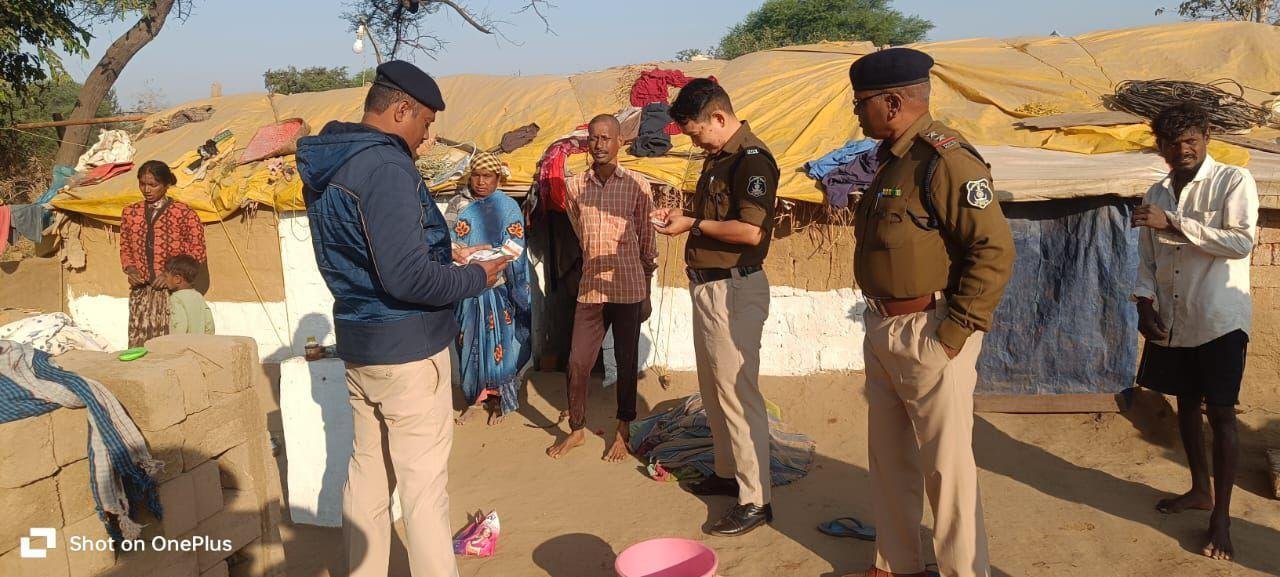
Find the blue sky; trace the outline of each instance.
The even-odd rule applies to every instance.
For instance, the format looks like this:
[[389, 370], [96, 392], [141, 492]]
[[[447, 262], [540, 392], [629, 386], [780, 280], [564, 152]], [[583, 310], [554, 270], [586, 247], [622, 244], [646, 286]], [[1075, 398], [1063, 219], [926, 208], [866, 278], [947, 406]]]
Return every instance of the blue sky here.
[[[473, 0], [468, 4], [508, 23], [503, 28], [509, 41], [475, 32], [454, 15], [434, 15], [440, 36], [450, 43], [435, 61], [422, 55], [411, 59], [433, 74], [480, 73], [507, 74], [564, 74], [619, 65], [671, 58], [679, 49], [711, 47], [731, 26], [763, 2], [724, 0], [647, 0], [639, 3], [614, 0], [554, 0], [549, 16], [555, 35], [545, 34], [543, 23], [531, 14], [512, 14], [522, 0]], [[207, 96], [212, 82], [221, 82], [224, 94], [263, 90], [262, 74], [266, 69], [288, 66], [346, 66], [352, 70], [375, 64], [371, 48], [363, 56], [352, 53], [353, 36], [339, 17], [345, 0], [197, 0], [195, 12], [186, 22], [170, 20], [159, 36], [129, 63], [115, 87], [121, 104], [128, 109], [144, 90], [158, 90], [169, 105]], [[1176, 0], [894, 0], [896, 9], [925, 17], [936, 23], [930, 40], [1050, 34], [1054, 29], [1065, 36], [1089, 31], [1177, 21], [1177, 16], [1153, 14], [1158, 7], [1177, 5]], [[82, 80], [112, 40], [132, 23], [119, 23], [97, 29], [88, 60], [66, 59], [67, 70]]]

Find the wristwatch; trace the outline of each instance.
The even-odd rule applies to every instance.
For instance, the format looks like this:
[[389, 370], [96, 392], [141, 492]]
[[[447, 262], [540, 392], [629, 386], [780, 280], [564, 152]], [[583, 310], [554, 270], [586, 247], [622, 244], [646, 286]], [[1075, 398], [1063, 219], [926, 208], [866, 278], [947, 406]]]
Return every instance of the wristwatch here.
[[693, 223], [690, 230], [691, 235], [699, 237], [702, 236], [702, 232], [700, 226], [702, 219], [696, 219]]

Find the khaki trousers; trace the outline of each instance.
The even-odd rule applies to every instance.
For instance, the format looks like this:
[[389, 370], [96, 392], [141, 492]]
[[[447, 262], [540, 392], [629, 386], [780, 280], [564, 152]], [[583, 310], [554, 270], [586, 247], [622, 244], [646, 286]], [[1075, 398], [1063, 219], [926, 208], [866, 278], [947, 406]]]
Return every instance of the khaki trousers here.
[[769, 465], [769, 423], [764, 399], [759, 386], [760, 352], [763, 327], [769, 313], [770, 294], [768, 280], [763, 271], [742, 277], [735, 270], [731, 279], [692, 285], [694, 345], [700, 391], [712, 434], [716, 476], [737, 479], [739, 486], [739, 504], [770, 504], [771, 479]]
[[927, 495], [935, 520], [933, 546], [941, 575], [948, 577], [989, 577], [987, 542], [972, 446], [973, 396], [976, 384], [976, 363], [981, 349], [982, 333], [972, 335], [956, 358], [949, 360], [937, 336], [937, 330], [947, 311], [944, 302], [935, 310], [885, 319], [869, 309], [865, 316], [867, 331], [864, 346], [869, 414], [870, 472], [876, 530], [876, 567], [888, 572], [910, 574], [925, 570], [919, 530], [923, 514], [922, 492]]
[[453, 424], [450, 357], [447, 349], [430, 358], [405, 364], [368, 366], [348, 364], [346, 374], [354, 421], [354, 449], [349, 465], [343, 500], [344, 531], [351, 577], [387, 577], [392, 533], [390, 502], [392, 491], [399, 488], [411, 574], [415, 577], [454, 577], [458, 576], [452, 545], [447, 488], [447, 464], [453, 440]]

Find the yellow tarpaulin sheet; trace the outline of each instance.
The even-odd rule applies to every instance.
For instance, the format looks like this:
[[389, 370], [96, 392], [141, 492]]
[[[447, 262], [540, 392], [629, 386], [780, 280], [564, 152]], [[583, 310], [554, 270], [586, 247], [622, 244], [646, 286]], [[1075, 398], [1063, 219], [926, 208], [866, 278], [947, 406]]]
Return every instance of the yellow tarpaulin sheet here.
[[[1228, 77], [1249, 88], [1244, 97], [1258, 105], [1272, 97], [1266, 92], [1280, 89], [1280, 27], [1245, 23], [1185, 23], [1173, 25], [1092, 33], [1070, 38], [978, 39], [915, 45], [935, 58], [932, 107], [935, 117], [953, 126], [978, 145], [1027, 147], [1082, 154], [1132, 151], [1150, 147], [1153, 138], [1145, 126], [1079, 127], [1033, 132], [1012, 126], [1031, 111], [1088, 112], [1103, 110], [1100, 99], [1125, 79], [1176, 79], [1207, 83]], [[791, 200], [821, 202], [824, 194], [800, 167], [861, 134], [851, 108], [848, 65], [873, 48], [866, 43], [826, 43], [754, 53], [734, 60], [656, 65], [684, 70], [690, 76], [715, 75], [730, 92], [738, 112], [773, 150], [783, 172], [778, 195]], [[448, 106], [434, 127], [439, 136], [488, 148], [497, 144], [504, 132], [533, 121], [542, 127], [536, 141], [507, 156], [514, 186], [528, 185], [545, 147], [599, 113], [614, 113], [628, 104], [630, 85], [642, 67], [634, 66], [569, 76], [502, 77], [466, 75], [442, 78], [441, 84]], [[286, 96], [240, 95], [189, 103], [153, 117], [153, 122], [181, 108], [210, 103], [216, 109], [213, 118], [138, 140], [135, 164], [155, 157], [175, 165], [220, 130], [232, 130], [242, 148], [259, 127], [290, 117], [301, 117], [317, 132], [328, 120], [358, 120], [365, 88]], [[298, 179], [268, 183], [264, 161], [232, 169], [229, 163], [172, 192], [174, 197], [191, 204], [206, 222], [228, 217], [246, 199], [260, 200], [279, 210], [303, 209]], [[54, 201], [56, 207], [113, 223], [125, 205], [141, 198], [132, 172], [95, 186], [69, 190]], [[700, 165], [686, 137], [676, 136], [667, 157], [639, 159], [623, 154], [622, 163], [657, 180], [690, 190]], [[1211, 153], [1224, 162], [1246, 164], [1248, 152], [1216, 142]], [[571, 170], [586, 168], [586, 156], [570, 158]]]

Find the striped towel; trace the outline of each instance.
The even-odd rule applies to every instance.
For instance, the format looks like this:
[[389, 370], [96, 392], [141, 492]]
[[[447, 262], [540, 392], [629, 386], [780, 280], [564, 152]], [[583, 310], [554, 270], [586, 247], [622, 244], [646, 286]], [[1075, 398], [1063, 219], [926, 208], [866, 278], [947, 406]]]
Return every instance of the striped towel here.
[[0, 423], [38, 416], [61, 407], [87, 409], [90, 431], [88, 456], [91, 472], [91, 487], [98, 514], [112, 539], [137, 539], [143, 527], [129, 517], [135, 503], [145, 504], [159, 519], [162, 513], [154, 476], [163, 469], [163, 462], [152, 458], [142, 435], [113, 394], [102, 385], [62, 369], [45, 352], [15, 341], [0, 340]]
[[[688, 397], [678, 406], [666, 412], [649, 416], [632, 424], [630, 447], [632, 451], [652, 464], [660, 463], [669, 471], [693, 469], [706, 478], [714, 474], [714, 455], [710, 429], [700, 394], [695, 394]], [[775, 406], [769, 406], [770, 445], [770, 471], [772, 485], [777, 486], [788, 484], [806, 476], [814, 460], [816, 444], [804, 434], [793, 431], [779, 419], [779, 412]], [[678, 475], [682, 481], [687, 479], [687, 473]]]

